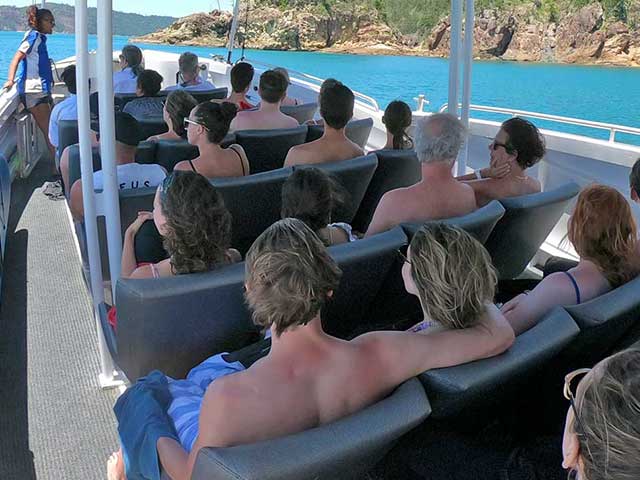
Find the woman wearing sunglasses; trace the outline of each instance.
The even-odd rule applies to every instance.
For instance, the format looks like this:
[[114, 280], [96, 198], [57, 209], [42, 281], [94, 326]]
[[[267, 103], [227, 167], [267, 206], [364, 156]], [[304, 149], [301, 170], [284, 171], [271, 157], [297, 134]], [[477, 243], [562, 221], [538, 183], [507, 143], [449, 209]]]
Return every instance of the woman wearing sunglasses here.
[[456, 179], [466, 181], [473, 188], [476, 195], [476, 202], [480, 208], [492, 200], [541, 192], [540, 182], [526, 173], [527, 169], [533, 166], [541, 160], [545, 153], [545, 146], [544, 139], [535, 125], [519, 116], [503, 122], [499, 131], [489, 146], [490, 158], [490, 166]]
[[184, 118], [184, 127], [187, 133], [187, 139], [189, 143], [198, 147], [200, 156], [192, 160], [187, 160], [180, 162], [175, 166], [174, 170], [192, 171], [200, 174], [210, 179], [218, 177], [237, 177], [249, 175], [249, 162], [243, 148], [239, 144], [234, 144], [225, 149], [220, 145], [229, 131], [231, 121], [235, 118], [238, 110], [237, 106], [228, 102], [217, 103], [209, 102], [204, 102], [195, 107], [188, 118]]

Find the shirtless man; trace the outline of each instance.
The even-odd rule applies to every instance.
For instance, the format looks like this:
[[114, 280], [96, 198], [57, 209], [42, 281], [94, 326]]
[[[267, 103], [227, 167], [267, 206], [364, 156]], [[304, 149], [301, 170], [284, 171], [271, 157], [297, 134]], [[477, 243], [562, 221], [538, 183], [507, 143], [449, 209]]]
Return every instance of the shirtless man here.
[[[230, 77], [232, 91], [229, 96], [225, 101], [236, 104], [239, 110], [244, 110], [251, 109], [255, 107], [249, 100], [246, 95], [251, 86], [254, 74], [254, 69], [252, 65], [246, 62], [239, 62], [231, 68]], [[216, 103], [220, 103], [220, 100], [211, 100]]]
[[416, 184], [409, 187], [392, 190], [384, 194], [375, 211], [365, 236], [370, 236], [390, 229], [399, 224], [407, 222], [422, 223], [428, 220], [461, 216], [473, 212], [477, 207], [473, 189], [453, 177], [451, 170], [466, 136], [466, 129], [456, 117], [443, 113], [429, 116], [419, 121], [415, 131], [415, 148], [418, 159], [421, 163], [422, 180]]
[[535, 125], [521, 117], [515, 117], [504, 122], [493, 141], [489, 146], [490, 156], [490, 167], [458, 178], [458, 180], [466, 181], [474, 190], [478, 206], [484, 206], [492, 200], [541, 192], [541, 186], [538, 180], [526, 174], [525, 170], [534, 165], [541, 160], [545, 153], [545, 146], [544, 139]]
[[[189, 454], [178, 441], [162, 436], [155, 442], [162, 468], [174, 480], [189, 480], [199, 450], [205, 446], [225, 447], [256, 442], [294, 433], [336, 420], [368, 406], [389, 394], [396, 386], [426, 370], [454, 365], [496, 355], [508, 348], [514, 340], [513, 331], [504, 318], [490, 302], [495, 288], [495, 278], [488, 255], [481, 245], [462, 230], [444, 226], [449, 234], [436, 235], [425, 230], [411, 246], [403, 272], [407, 290], [418, 294], [421, 301], [429, 301], [421, 282], [414, 281], [414, 267], [423, 270], [433, 259], [422, 257], [422, 250], [434, 251], [419, 246], [421, 236], [425, 244], [437, 243], [440, 261], [451, 251], [471, 250], [479, 255], [465, 255], [466, 261], [452, 260], [465, 273], [445, 289], [459, 309], [435, 309], [443, 313], [442, 326], [415, 332], [386, 331], [367, 333], [349, 342], [329, 336], [322, 330], [320, 311], [338, 286], [341, 272], [317, 236], [299, 219], [284, 219], [269, 227], [251, 247], [246, 260], [246, 297], [257, 325], [271, 329], [272, 339], [270, 353], [245, 370], [218, 378], [209, 385], [199, 408], [199, 429]], [[118, 454], [109, 459], [109, 480], [124, 479], [122, 456]], [[425, 282], [443, 281], [440, 268], [430, 268]], [[461, 283], [473, 285], [474, 291], [460, 291]], [[460, 316], [449, 329], [445, 318]], [[438, 237], [450, 238], [454, 241], [438, 243]], [[458, 282], [468, 276], [479, 281]]]
[[277, 129], [294, 128], [299, 126], [298, 122], [293, 118], [280, 112], [280, 106], [281, 102], [286, 95], [288, 84], [284, 76], [280, 73], [273, 70], [268, 70], [261, 75], [258, 90], [261, 100], [260, 106], [258, 110], [245, 111], [240, 111], [233, 120], [230, 127], [230, 131], [245, 130], [254, 130]]
[[324, 132], [322, 137], [315, 141], [295, 146], [290, 149], [285, 160], [284, 166], [324, 163], [345, 160], [358, 157], [364, 155], [363, 149], [347, 138], [345, 134], [345, 126], [353, 116], [354, 102], [353, 92], [339, 81], [332, 79], [327, 79], [322, 84], [319, 96], [320, 113], [324, 121]]

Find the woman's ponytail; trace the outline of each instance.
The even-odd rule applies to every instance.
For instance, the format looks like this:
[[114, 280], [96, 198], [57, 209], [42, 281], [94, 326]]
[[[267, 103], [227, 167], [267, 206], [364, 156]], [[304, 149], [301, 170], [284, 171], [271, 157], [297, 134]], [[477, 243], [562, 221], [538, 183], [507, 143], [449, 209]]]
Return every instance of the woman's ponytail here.
[[27, 19], [29, 27], [33, 29], [38, 29], [38, 7], [34, 5], [33, 5], [27, 8]]

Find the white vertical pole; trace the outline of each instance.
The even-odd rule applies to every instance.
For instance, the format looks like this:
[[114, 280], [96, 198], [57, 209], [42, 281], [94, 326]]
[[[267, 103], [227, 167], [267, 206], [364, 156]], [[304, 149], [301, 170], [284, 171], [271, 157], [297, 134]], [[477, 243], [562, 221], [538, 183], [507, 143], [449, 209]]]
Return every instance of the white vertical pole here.
[[110, 272], [113, 297], [115, 303], [115, 289], [117, 281], [120, 275], [122, 243], [116, 161], [113, 79], [112, 17], [112, 0], [100, 0], [97, 5], [98, 56], [97, 63], [99, 94], [100, 150], [104, 183], [103, 188], [103, 210], [105, 214]]
[[75, 0], [76, 83], [77, 89], [79, 142], [81, 165], [84, 221], [87, 249], [89, 260], [91, 292], [93, 301], [94, 315], [96, 322], [101, 371], [100, 376], [100, 382], [103, 386], [113, 379], [114, 364], [107, 348], [99, 316], [99, 305], [104, 301], [102, 269], [98, 239], [97, 223], [93, 183], [93, 166], [90, 136], [89, 79], [88, 28], [87, 0]]
[[235, 38], [237, 31], [239, 19], [239, 14], [240, 0], [235, 0], [232, 23], [231, 27], [227, 49], [228, 51], [227, 59], [227, 63], [231, 63], [232, 52], [234, 48]]
[[[461, 121], [468, 129], [469, 125], [472, 75], [473, 53], [474, 10], [474, 0], [466, 0], [464, 45], [463, 52], [463, 61], [464, 69], [462, 98]], [[458, 157], [457, 170], [457, 175], [464, 175], [466, 172], [469, 144], [469, 138], [468, 138], [464, 145], [462, 155]]]
[[462, 27], [462, 0], [451, 0], [451, 20], [450, 43], [449, 70], [448, 106], [447, 111], [456, 116], [458, 115], [458, 100], [460, 55], [460, 42]]

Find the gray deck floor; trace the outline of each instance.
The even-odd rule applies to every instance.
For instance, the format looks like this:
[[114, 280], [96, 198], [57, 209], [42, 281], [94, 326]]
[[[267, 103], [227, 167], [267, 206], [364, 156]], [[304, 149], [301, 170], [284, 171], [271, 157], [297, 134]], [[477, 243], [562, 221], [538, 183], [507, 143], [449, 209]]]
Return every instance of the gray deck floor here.
[[14, 182], [11, 203], [10, 227], [7, 234], [0, 314], [0, 476], [1, 480], [106, 479], [106, 460], [118, 444], [115, 420], [111, 409], [117, 394], [117, 390], [103, 391], [98, 387], [97, 376], [99, 369], [95, 329], [90, 298], [83, 282], [80, 264], [71, 232], [64, 201], [51, 201], [42, 194], [41, 187], [49, 171], [48, 165], [39, 165], [28, 179]]

